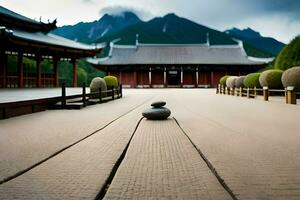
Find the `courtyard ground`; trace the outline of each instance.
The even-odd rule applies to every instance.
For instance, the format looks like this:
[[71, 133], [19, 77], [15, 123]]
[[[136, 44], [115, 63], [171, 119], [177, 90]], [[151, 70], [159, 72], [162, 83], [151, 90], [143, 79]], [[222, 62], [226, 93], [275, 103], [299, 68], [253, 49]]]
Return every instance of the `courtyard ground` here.
[[[300, 122], [300, 105], [287, 105], [275, 98], [269, 102], [264, 102], [261, 98], [251, 99], [215, 94], [215, 90], [207, 89], [126, 89], [122, 99], [88, 107], [81, 110], [54, 110], [22, 116], [0, 121], [0, 199], [92, 199], [96, 198], [117, 199], [278, 199], [300, 199], [300, 194]], [[152, 121], [141, 119], [143, 110], [150, 107], [151, 101], [164, 100], [173, 114], [167, 121]]]

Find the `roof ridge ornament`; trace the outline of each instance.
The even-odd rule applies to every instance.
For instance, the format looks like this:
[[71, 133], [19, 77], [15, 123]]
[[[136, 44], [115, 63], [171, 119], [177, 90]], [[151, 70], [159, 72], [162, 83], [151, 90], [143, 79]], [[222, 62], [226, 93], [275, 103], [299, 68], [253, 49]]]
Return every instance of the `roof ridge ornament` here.
[[210, 36], [208, 31], [206, 34], [206, 43], [209, 48], [210, 46]]
[[139, 34], [137, 32], [136, 37], [136, 46], [140, 45], [139, 44]]

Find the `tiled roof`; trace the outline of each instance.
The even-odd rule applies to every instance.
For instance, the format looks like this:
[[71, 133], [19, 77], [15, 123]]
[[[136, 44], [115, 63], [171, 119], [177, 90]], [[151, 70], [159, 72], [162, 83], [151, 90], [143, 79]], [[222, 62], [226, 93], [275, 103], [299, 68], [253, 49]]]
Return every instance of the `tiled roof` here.
[[275, 58], [261, 58], [257, 59], [252, 57], [251, 58], [247, 56], [241, 43], [237, 45], [215, 45], [211, 46], [207, 44], [171, 44], [167, 45], [155, 44], [138, 44], [134, 46], [122, 45], [111, 45], [111, 48], [109, 57], [96, 59], [92, 58], [87, 60], [91, 63], [98, 65], [128, 65], [151, 64], [209, 64], [232, 65], [260, 65], [268, 63]]

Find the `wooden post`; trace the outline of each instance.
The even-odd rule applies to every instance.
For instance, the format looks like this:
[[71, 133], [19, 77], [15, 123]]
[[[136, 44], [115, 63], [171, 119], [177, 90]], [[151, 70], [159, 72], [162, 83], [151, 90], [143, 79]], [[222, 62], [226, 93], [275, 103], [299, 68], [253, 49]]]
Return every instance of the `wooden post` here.
[[227, 91], [227, 94], [230, 95], [230, 88], [228, 87], [226, 87]]
[[77, 72], [76, 59], [72, 59], [71, 62], [73, 66], [73, 81], [72, 85], [73, 87], [77, 87]]
[[99, 102], [102, 103], [102, 91], [100, 86], [99, 91]]
[[285, 96], [286, 104], [288, 104], [288, 97], [287, 92], [287, 88], [285, 88]]
[[219, 83], [216, 89], [216, 94], [219, 94], [219, 90], [220, 86]]
[[58, 87], [59, 86], [59, 82], [58, 67], [58, 60], [60, 60], [56, 57], [53, 58], [53, 63], [54, 77], [54, 87]]
[[268, 101], [269, 99], [269, 91], [267, 86], [264, 86], [263, 89], [263, 93], [264, 101]]
[[86, 86], [85, 82], [83, 82], [82, 87], [82, 95], [83, 107], [86, 107]]
[[62, 84], [62, 101], [61, 102], [63, 110], [66, 106], [66, 84], [64, 81]]
[[120, 97], [122, 97], [123, 96], [122, 91], [122, 84], [120, 84]]
[[247, 98], [250, 98], [250, 88], [247, 88]]
[[255, 86], [254, 88], [254, 97], [255, 99], [257, 95], [257, 91]]
[[113, 86], [111, 91], [112, 99], [113, 101], [114, 99], [114, 88]]
[[235, 87], [233, 87], [232, 90], [232, 96], [236, 95], [235, 94]]
[[288, 88], [287, 86], [287, 94], [288, 104], [294, 104], [298, 103], [296, 101], [296, 95], [294, 89], [294, 87], [293, 86], [289, 86]]
[[239, 89], [239, 96], [242, 97], [243, 95], [243, 88], [241, 86]]
[[23, 88], [24, 86], [24, 73], [23, 58], [23, 52], [18, 52], [18, 58], [17, 62], [18, 72], [18, 86], [19, 88]]
[[36, 85], [38, 88], [41, 87], [41, 65], [40, 67], [41, 61], [41, 56], [38, 54], [37, 53], [35, 57], [36, 59]]

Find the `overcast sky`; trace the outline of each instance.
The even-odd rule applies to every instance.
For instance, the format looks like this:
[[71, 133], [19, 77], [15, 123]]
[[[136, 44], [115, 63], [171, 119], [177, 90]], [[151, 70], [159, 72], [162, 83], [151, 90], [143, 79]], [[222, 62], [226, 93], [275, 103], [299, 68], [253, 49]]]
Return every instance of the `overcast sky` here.
[[115, 14], [119, 11], [126, 9], [135, 10], [143, 20], [148, 20], [155, 16], [162, 16], [168, 13], [175, 13], [180, 16], [193, 20], [201, 24], [223, 31], [229, 28], [235, 27], [240, 28], [245, 28], [249, 27], [258, 31], [264, 36], [270, 36], [286, 43], [296, 36], [300, 34], [300, 0], [0, 0], [0, 5], [31, 18], [39, 19], [42, 15], [42, 21], [47, 22], [48, 19], [53, 20], [57, 18], [59, 26], [66, 25], [71, 25], [81, 21], [87, 22], [97, 20], [105, 13], [108, 12]]

